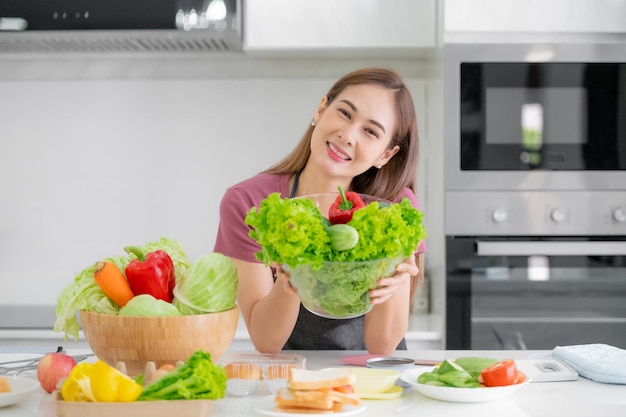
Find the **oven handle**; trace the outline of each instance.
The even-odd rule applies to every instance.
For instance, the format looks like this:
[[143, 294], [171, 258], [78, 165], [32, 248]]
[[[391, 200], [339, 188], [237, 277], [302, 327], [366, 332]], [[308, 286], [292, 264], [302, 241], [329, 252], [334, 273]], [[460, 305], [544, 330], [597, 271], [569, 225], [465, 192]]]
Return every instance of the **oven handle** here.
[[626, 255], [626, 241], [547, 241], [486, 241], [476, 240], [477, 255], [482, 256], [531, 256], [535, 255], [554, 256], [605, 256]]

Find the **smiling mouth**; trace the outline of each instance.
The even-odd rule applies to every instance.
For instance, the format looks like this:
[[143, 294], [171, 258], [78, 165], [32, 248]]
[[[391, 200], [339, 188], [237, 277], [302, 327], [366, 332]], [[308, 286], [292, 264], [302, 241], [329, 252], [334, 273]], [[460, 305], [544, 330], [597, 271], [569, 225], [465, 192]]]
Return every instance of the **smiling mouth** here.
[[351, 160], [351, 158], [349, 156], [342, 152], [336, 147], [332, 144], [333, 143], [328, 142], [328, 146], [331, 151], [341, 159], [347, 161]]

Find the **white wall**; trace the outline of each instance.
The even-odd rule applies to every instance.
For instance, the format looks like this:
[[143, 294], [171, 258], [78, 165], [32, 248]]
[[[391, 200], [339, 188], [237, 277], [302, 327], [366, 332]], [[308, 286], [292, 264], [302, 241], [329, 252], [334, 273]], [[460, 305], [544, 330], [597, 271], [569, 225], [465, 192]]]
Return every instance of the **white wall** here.
[[[103, 71], [95, 62], [82, 63], [83, 73], [59, 71], [60, 62], [4, 63], [0, 62], [0, 305], [55, 305], [58, 295], [80, 270], [103, 257], [123, 254], [123, 247], [130, 244], [141, 244], [165, 236], [182, 241], [192, 260], [212, 249], [217, 226], [219, 200], [226, 187], [267, 167], [289, 152], [303, 133], [320, 99], [337, 77], [354, 64], [331, 66], [326, 62], [321, 62], [318, 73], [304, 62], [305, 74], [284, 72], [284, 67], [268, 65], [261, 75], [229, 77], [202, 77], [196, 70], [193, 77], [163, 75], [161, 66], [159, 76], [137, 76], [136, 68], [122, 64], [102, 77]], [[416, 100], [423, 150], [428, 139], [426, 101], [430, 74], [422, 75], [422, 64], [401, 62], [399, 66]], [[421, 164], [420, 183], [426, 182], [425, 164]], [[48, 65], [53, 76], [46, 77], [42, 65]], [[436, 228], [428, 231], [433, 237], [437, 234]]]

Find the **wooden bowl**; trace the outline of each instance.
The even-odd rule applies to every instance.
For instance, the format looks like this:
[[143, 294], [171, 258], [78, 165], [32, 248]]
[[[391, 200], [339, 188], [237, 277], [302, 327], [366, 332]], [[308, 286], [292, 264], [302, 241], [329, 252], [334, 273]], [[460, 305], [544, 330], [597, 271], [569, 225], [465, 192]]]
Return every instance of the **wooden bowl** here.
[[236, 305], [233, 309], [220, 312], [192, 315], [157, 317], [139, 317], [112, 315], [81, 311], [80, 316], [83, 331], [90, 347], [96, 356], [112, 366], [116, 366], [118, 362], [124, 361], [128, 375], [135, 376], [143, 372], [148, 361], [154, 361], [157, 367], [167, 363], [174, 364], [179, 361], [185, 361], [194, 352], [200, 349], [210, 353], [213, 362], [217, 362], [230, 346], [234, 337], [238, 325], [239, 309]]

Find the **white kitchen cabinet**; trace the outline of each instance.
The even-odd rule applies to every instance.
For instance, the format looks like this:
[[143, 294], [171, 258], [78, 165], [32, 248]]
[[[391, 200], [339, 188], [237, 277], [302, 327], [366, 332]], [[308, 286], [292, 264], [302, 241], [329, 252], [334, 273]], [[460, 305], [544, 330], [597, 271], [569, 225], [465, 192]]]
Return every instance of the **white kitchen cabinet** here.
[[246, 0], [244, 7], [244, 50], [249, 53], [261, 52], [268, 53], [333, 53], [378, 53], [411, 55], [436, 47], [437, 13], [436, 0], [326, 0], [304, 1], [282, 0]]
[[601, 34], [614, 33], [623, 34], [626, 30], [626, 2], [619, 0], [527, 0], [523, 1], [515, 0], [445, 0], [443, 24], [445, 33], [453, 32], [462, 33], [493, 32], [514, 34], [527, 33], [559, 33], [570, 36], [579, 36], [587, 34]]

